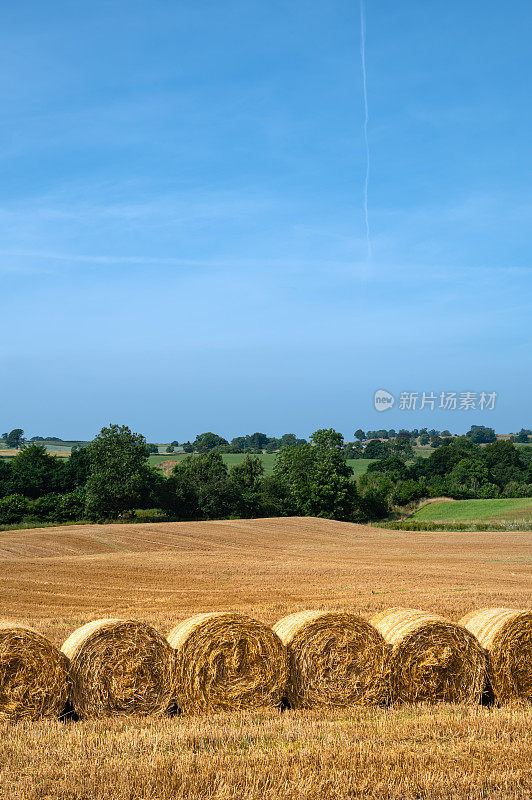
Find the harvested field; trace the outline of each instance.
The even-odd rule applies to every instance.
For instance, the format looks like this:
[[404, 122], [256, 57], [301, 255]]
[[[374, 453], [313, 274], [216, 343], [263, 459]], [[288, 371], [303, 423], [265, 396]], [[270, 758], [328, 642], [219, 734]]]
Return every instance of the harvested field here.
[[4, 616], [25, 621], [50, 637], [59, 647], [75, 628], [94, 618], [138, 618], [156, 626], [164, 634], [182, 619], [204, 611], [229, 610], [244, 613], [272, 625], [288, 613], [309, 609], [349, 610], [367, 617], [385, 608], [406, 605], [442, 615], [456, 621], [472, 610], [492, 606], [526, 609], [530, 604], [532, 537], [531, 533], [412, 533], [311, 518], [286, 518], [206, 522], [85, 525], [0, 532], [0, 606]]
[[0, 726], [0, 761], [2, 765], [1, 800], [200, 800], [363, 800], [530, 800], [532, 740], [529, 710], [516, 705], [496, 710], [442, 705], [430, 708], [405, 706], [392, 712], [380, 709], [356, 709], [348, 711], [233, 713], [202, 717], [92, 721], [75, 724], [52, 722]]
[[[457, 621], [469, 611], [488, 607], [525, 608], [530, 607], [531, 533], [411, 533], [308, 518], [281, 519], [123, 525], [84, 525], [0, 532], [0, 606], [4, 615], [30, 623], [59, 646], [80, 624], [103, 617], [143, 619], [164, 635], [174, 624], [199, 612], [232, 610], [272, 624], [289, 613], [310, 609], [351, 611], [368, 619], [376, 612], [394, 606], [411, 606]], [[50, 721], [0, 725], [1, 798], [8, 800], [105, 800], [168, 800], [172, 798], [321, 798], [370, 797], [385, 800], [497, 798], [501, 800], [524, 800], [531, 795], [532, 711], [529, 704], [489, 709], [441, 704], [432, 707], [406, 705], [391, 709], [359, 708], [285, 712], [237, 712], [155, 719], [108, 719], [67, 724]]]

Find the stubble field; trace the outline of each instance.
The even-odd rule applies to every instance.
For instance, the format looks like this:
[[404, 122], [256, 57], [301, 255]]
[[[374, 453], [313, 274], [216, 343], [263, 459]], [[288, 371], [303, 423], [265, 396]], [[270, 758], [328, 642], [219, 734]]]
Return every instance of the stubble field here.
[[[366, 616], [389, 606], [402, 605], [437, 612], [457, 620], [470, 609], [499, 604], [517, 608], [530, 607], [532, 540], [531, 533], [408, 533], [324, 520], [290, 519], [123, 525], [84, 525], [0, 532], [0, 605], [2, 616], [27, 621], [59, 645], [78, 624], [103, 616], [133, 617], [150, 622], [165, 634], [176, 622], [199, 611], [227, 609], [247, 613], [270, 624], [291, 611], [314, 608], [351, 610]], [[530, 707], [515, 705], [498, 708], [438, 706], [322, 712], [272, 711], [192, 717], [0, 725], [0, 798], [79, 800], [113, 797], [119, 800], [182, 798], [394, 798], [528, 798], [532, 794], [532, 712]]]

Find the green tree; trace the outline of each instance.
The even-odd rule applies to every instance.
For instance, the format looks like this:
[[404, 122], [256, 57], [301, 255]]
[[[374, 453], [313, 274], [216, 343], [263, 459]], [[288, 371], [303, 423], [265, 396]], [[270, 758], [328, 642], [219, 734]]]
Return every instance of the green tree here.
[[25, 497], [19, 494], [13, 494], [0, 499], [0, 524], [8, 524], [19, 523], [28, 512], [30, 501]]
[[11, 494], [11, 464], [7, 460], [0, 458], [0, 497], [1, 497]]
[[319, 429], [312, 434], [310, 438], [314, 446], [323, 450], [329, 450], [341, 448], [344, 441], [343, 435], [331, 428], [332, 429]]
[[176, 465], [164, 488], [164, 508], [180, 519], [219, 519], [229, 516], [234, 505], [231, 485], [228, 476], [228, 470], [220, 454], [215, 452], [207, 452], [194, 457], [187, 457]]
[[522, 450], [526, 450], [526, 448], [518, 448], [508, 440], [499, 440], [489, 444], [481, 450], [481, 456], [488, 468], [490, 472], [492, 482], [503, 488], [510, 482], [526, 482], [526, 464], [522, 457]]
[[405, 460], [411, 460], [414, 456], [414, 452], [409, 438], [398, 436], [394, 441], [391, 449], [393, 454]]
[[258, 432], [256, 432], [249, 436], [249, 441], [251, 448], [262, 451], [268, 444], [269, 440], [266, 434]]
[[11, 462], [11, 493], [20, 494], [30, 498], [36, 498], [42, 495], [58, 491], [61, 487], [61, 483], [64, 466], [56, 457], [48, 454], [45, 447], [39, 444], [31, 444], [20, 451]]
[[25, 442], [24, 435], [24, 431], [21, 429], [14, 429], [9, 433], [8, 433], [5, 439], [7, 447], [11, 449], [18, 449], [22, 448]]
[[390, 444], [387, 442], [383, 442], [378, 439], [374, 439], [369, 441], [364, 450], [364, 457], [370, 459], [377, 459], [386, 458], [390, 452]]
[[395, 485], [393, 478], [384, 472], [374, 471], [361, 475], [358, 481], [358, 488], [360, 499], [360, 512], [363, 520], [377, 520], [387, 516], [391, 509], [391, 499], [394, 491]]
[[196, 438], [193, 444], [193, 452], [203, 453], [208, 452], [220, 445], [227, 445], [228, 441], [222, 437], [211, 432], [206, 432], [196, 436]]
[[115, 518], [142, 505], [150, 493], [150, 483], [154, 484], [155, 474], [147, 465], [148, 449], [144, 436], [131, 432], [130, 427], [115, 425], [104, 427], [87, 448], [90, 461], [90, 472], [86, 487], [86, 511], [90, 518]]
[[475, 494], [482, 485], [489, 482], [489, 471], [483, 459], [478, 456], [473, 456], [459, 461], [453, 468], [448, 478], [449, 484], [454, 490], [462, 493], [465, 498], [469, 493]]
[[264, 467], [261, 459], [256, 456], [247, 455], [242, 462], [233, 466], [229, 471], [229, 479], [234, 500], [232, 515], [239, 518], [245, 518], [258, 517], [268, 515], [264, 508], [265, 504], [264, 500], [263, 489]]
[[295, 446], [297, 442], [297, 438], [295, 434], [291, 433], [286, 433], [281, 436], [280, 441], [280, 446], [283, 447]]
[[341, 450], [332, 443], [338, 440], [333, 436], [319, 435], [324, 432], [316, 431], [311, 440], [320, 444], [313, 446], [308, 444], [283, 448], [278, 455], [274, 468], [274, 477], [286, 487], [288, 499], [300, 515], [346, 520], [353, 520], [357, 517], [359, 506], [356, 485], [352, 480], [352, 469], [348, 466]]
[[387, 474], [395, 480], [399, 480], [407, 478], [409, 473], [408, 468], [403, 460], [395, 456], [390, 456], [390, 457], [375, 461], [368, 466], [368, 472], [378, 472]]
[[494, 429], [484, 426], [479, 426], [473, 425], [466, 435], [472, 442], [478, 444], [496, 442], [496, 435]]
[[88, 479], [90, 471], [90, 461], [88, 448], [83, 448], [73, 449], [69, 458], [62, 464], [61, 487], [61, 492], [71, 492], [76, 489], [84, 487]]
[[396, 505], [403, 506], [420, 500], [424, 496], [424, 491], [421, 485], [413, 479], [406, 479], [408, 480], [401, 481], [401, 480], [396, 483], [392, 497], [392, 502]]
[[346, 459], [356, 459], [365, 458], [364, 448], [361, 441], [354, 442], [348, 443], [343, 452]]

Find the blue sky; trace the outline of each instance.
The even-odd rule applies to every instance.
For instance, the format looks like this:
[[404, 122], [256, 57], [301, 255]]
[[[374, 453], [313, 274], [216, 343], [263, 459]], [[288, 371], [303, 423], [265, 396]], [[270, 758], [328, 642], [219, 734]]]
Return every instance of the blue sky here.
[[[350, 439], [355, 429], [426, 426], [463, 432], [472, 424], [489, 424], [504, 432], [531, 426], [532, 187], [530, 150], [531, 8], [530, 3], [366, 0], [370, 167], [369, 197], [372, 257], [367, 261], [362, 198], [365, 169], [359, 4], [351, 0], [216, 0], [121, 0], [3, 3], [0, 36], [0, 229], [2, 430], [22, 426], [28, 434], [87, 438], [111, 421], [128, 424], [152, 440], [187, 439], [206, 429], [231, 437], [249, 431], [309, 433], [319, 427], [335, 427]], [[373, 392], [381, 388], [391, 391], [497, 391], [495, 411], [374, 411]]]

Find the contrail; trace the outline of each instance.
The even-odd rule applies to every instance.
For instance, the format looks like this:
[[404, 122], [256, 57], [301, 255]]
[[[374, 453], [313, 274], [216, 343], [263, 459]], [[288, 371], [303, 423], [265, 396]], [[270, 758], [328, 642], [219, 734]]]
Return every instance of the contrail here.
[[360, 50], [362, 70], [363, 93], [364, 107], [364, 136], [366, 159], [366, 168], [364, 184], [363, 198], [367, 251], [367, 261], [371, 261], [372, 251], [368, 206], [368, 194], [370, 170], [370, 155], [368, 133], [368, 122], [369, 118], [368, 109], [367, 86], [366, 56], [365, 52], [366, 48], [365, 0], [360, 0]]

